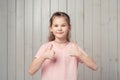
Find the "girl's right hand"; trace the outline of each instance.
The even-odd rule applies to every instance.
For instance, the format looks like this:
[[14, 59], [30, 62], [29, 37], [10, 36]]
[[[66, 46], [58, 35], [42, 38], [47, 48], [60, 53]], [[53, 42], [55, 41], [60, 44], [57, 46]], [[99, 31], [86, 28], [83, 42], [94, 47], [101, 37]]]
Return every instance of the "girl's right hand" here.
[[45, 56], [44, 54], [45, 59], [49, 59], [52, 60], [53, 59], [55, 54], [54, 50], [52, 50], [53, 46], [51, 43], [47, 48], [45, 52]]

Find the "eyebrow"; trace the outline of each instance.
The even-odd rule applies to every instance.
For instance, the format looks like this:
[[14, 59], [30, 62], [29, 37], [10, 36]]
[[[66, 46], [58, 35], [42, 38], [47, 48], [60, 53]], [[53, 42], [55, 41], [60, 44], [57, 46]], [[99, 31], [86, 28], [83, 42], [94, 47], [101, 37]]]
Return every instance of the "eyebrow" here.
[[[65, 25], [68, 23], [62, 23], [62, 26], [64, 24]], [[56, 25], [56, 23], [53, 23], [53, 25]]]

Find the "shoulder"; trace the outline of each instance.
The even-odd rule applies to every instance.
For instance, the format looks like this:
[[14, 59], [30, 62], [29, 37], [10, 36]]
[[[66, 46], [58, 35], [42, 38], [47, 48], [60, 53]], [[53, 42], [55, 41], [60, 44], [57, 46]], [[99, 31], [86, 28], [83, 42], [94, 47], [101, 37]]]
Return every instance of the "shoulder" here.
[[79, 45], [75, 42], [70, 42], [71, 47], [72, 46], [77, 45], [77, 46]]
[[76, 42], [70, 42], [70, 45], [68, 46], [73, 47], [81, 48], [82, 49], [80, 45]]
[[75, 47], [79, 47], [77, 43], [73, 42], [69, 42], [69, 43], [68, 47], [71, 48], [77, 46]]
[[41, 44], [41, 48], [47, 48], [51, 43], [52, 45], [52, 41], [48, 42]]

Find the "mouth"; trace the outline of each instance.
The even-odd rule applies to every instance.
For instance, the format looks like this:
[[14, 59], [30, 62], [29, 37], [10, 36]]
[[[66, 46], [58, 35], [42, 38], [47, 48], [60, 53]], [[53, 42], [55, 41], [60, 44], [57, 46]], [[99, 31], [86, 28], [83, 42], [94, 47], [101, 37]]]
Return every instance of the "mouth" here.
[[65, 32], [57, 32], [57, 34], [63, 34]]

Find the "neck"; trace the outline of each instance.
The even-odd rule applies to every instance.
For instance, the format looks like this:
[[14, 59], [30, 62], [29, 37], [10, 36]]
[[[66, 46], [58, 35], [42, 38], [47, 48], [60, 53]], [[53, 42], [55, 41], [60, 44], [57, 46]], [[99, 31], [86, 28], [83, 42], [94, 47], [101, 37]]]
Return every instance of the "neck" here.
[[64, 43], [69, 42], [65, 39], [55, 39], [54, 41], [57, 43]]

